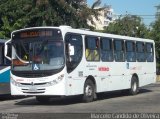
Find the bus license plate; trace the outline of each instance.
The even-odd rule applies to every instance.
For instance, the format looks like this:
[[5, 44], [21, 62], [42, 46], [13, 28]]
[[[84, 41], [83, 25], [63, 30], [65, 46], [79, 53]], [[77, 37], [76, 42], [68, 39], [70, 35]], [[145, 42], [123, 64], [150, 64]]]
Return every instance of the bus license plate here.
[[34, 86], [33, 86], [29, 88], [29, 91], [32, 92], [37, 92], [37, 88]]

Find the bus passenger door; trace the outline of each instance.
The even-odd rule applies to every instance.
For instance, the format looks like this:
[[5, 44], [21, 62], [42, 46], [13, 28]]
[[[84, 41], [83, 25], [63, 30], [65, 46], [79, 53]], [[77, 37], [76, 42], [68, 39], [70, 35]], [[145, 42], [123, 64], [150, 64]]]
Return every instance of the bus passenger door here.
[[[82, 82], [81, 80], [82, 80], [80, 76], [81, 72], [83, 75], [82, 68], [78, 65], [80, 65], [82, 59], [83, 49], [82, 40], [82, 36], [79, 34], [71, 33], [67, 33], [65, 37], [65, 45], [66, 63], [68, 76], [69, 80], [67, 80], [67, 84], [72, 85], [68, 90], [68, 92], [70, 95], [74, 95], [76, 94], [83, 93], [81, 92], [83, 87]], [[82, 88], [76, 88], [78, 87], [82, 87]]]

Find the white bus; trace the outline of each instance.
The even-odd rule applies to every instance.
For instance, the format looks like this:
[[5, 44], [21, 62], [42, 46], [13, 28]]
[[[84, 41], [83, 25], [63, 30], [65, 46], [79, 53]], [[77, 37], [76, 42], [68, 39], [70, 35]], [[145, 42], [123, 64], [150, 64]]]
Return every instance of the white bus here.
[[93, 101], [96, 97], [96, 93], [111, 91], [128, 89], [132, 95], [137, 94], [139, 87], [156, 82], [156, 69], [155, 48], [155, 44], [153, 40], [138, 38], [102, 33], [79, 29], [74, 29], [68, 26], [61, 26], [59, 27], [37, 27], [27, 28], [19, 30], [12, 32], [11, 36], [12, 54], [11, 61], [12, 59], [11, 70], [11, 94], [14, 95], [36, 96], [37, 101], [48, 101], [52, 97], [82, 95], [84, 102], [88, 102]]

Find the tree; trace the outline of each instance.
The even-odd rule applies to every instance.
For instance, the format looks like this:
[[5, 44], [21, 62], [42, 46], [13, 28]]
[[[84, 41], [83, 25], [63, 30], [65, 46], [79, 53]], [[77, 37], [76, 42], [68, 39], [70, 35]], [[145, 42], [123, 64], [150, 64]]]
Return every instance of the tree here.
[[54, 26], [65, 25], [69, 25], [75, 28], [90, 28], [90, 27], [87, 23], [87, 19], [92, 20], [92, 16], [95, 16], [97, 19], [99, 9], [94, 9], [95, 6], [99, 5], [101, 0], [96, 0], [93, 4], [91, 8], [87, 7], [87, 5], [83, 4], [82, 5], [82, 0], [1, 0], [0, 3], [0, 38], [10, 37], [10, 33], [14, 30], [26, 27], [43, 26]]
[[144, 38], [148, 37], [148, 30], [142, 22], [141, 18], [137, 16], [133, 15], [126, 15], [125, 17], [121, 18], [121, 16], [114, 22], [109, 24], [109, 26], [105, 28], [104, 32], [116, 34], [121, 35], [123, 35], [135, 37], [139, 37]]
[[0, 3], [0, 19], [1, 17], [0, 22], [0, 38], [8, 38], [10, 37], [10, 33], [14, 30], [21, 28], [23, 28], [27, 22], [28, 20], [27, 16], [26, 15], [27, 12], [29, 12], [29, 9], [32, 7], [30, 6], [31, 2], [30, 1], [22, 0], [1, 0]]
[[150, 38], [154, 40], [155, 41], [156, 51], [156, 55], [158, 59], [157, 62], [160, 63], [160, 17], [153, 23], [152, 24], [152, 29], [150, 34]]

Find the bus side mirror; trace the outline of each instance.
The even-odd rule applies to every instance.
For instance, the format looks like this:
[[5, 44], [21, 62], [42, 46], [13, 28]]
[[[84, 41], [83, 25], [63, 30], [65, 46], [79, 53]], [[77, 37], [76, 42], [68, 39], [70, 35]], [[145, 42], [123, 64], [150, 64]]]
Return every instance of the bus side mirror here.
[[11, 60], [11, 43], [10, 45], [11, 40], [12, 39], [9, 40], [5, 42], [4, 51], [4, 56], [9, 60]]

